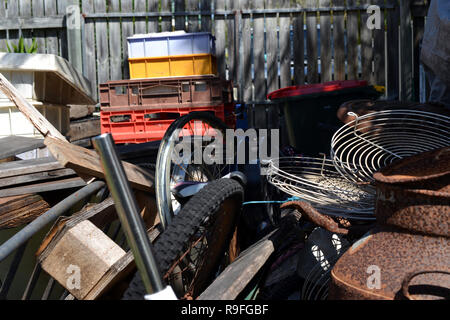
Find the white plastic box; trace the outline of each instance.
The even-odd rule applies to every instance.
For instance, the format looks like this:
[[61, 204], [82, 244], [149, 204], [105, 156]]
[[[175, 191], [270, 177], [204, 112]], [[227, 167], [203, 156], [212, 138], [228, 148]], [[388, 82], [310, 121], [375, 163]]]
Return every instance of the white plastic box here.
[[[69, 131], [70, 113], [69, 104], [96, 104], [91, 96], [90, 83], [64, 59], [56, 55], [46, 54], [0, 53], [0, 71], [22, 95], [27, 101], [36, 107], [47, 119], [51, 123], [64, 135]], [[31, 123], [7, 96], [0, 92], [0, 138], [5, 136], [16, 135], [35, 137], [41, 136]]]
[[[41, 112], [62, 134], [66, 134], [69, 129], [69, 108], [65, 105], [52, 103], [42, 102], [36, 99], [40, 93], [35, 82], [39, 77], [42, 82], [41, 78], [34, 71], [3, 71], [2, 73], [16, 88], [28, 102], [35, 106], [37, 110]], [[11, 101], [0, 91], [0, 138], [11, 135], [18, 135], [32, 137], [41, 137], [41, 134], [37, 131], [33, 125]]]
[[211, 54], [215, 55], [215, 39], [209, 32], [187, 33], [177, 31], [175, 32], [145, 34], [139, 34], [127, 38], [128, 46], [128, 52], [129, 58], [157, 57], [183, 55], [202, 54]]

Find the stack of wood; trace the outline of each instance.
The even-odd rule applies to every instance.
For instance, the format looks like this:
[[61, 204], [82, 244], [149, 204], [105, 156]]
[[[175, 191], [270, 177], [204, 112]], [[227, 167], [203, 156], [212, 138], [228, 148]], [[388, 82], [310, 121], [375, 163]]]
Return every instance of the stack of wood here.
[[91, 138], [100, 134], [100, 117], [94, 115], [95, 107], [94, 105], [69, 105], [70, 109], [70, 129], [67, 136], [70, 142], [77, 145], [85, 147], [91, 147]]
[[49, 209], [49, 204], [37, 193], [41, 193], [66, 189], [82, 187], [86, 184], [72, 169], [68, 169], [63, 166], [52, 156], [24, 160], [20, 160], [17, 155], [29, 152], [43, 149], [45, 147], [43, 139], [15, 136], [11, 136], [0, 139], [0, 230], [7, 228], [17, 227], [29, 222], [44, 213]]
[[[105, 176], [98, 154], [94, 151], [73, 143], [84, 144], [82, 140], [100, 133], [77, 125], [85, 121], [90, 127], [95, 121], [90, 119], [94, 108], [88, 106], [73, 109], [74, 118], [78, 116], [67, 139], [54, 127], [0, 74], [0, 88], [45, 138], [40, 141], [38, 147], [47, 147], [48, 157], [35, 159], [11, 161], [0, 163], [0, 226], [9, 227], [27, 223], [46, 212], [50, 206], [40, 196], [41, 192], [66, 188], [80, 188], [94, 180], [104, 180]], [[111, 198], [102, 197], [96, 198], [97, 203], [84, 203], [82, 210], [71, 216], [63, 217], [57, 220], [43, 241], [37, 253], [37, 262], [48, 274], [77, 299], [96, 299], [107, 293], [118, 280], [135, 271], [132, 252], [127, 248], [124, 238], [118, 244], [116, 231], [112, 237], [108, 233], [112, 223], [118, 223], [114, 204]], [[123, 161], [123, 166], [130, 185], [133, 189], [144, 221], [153, 240], [158, 233], [159, 220], [157, 215], [153, 173], [143, 168]], [[82, 290], [67, 283], [67, 269], [70, 265], [83, 268]], [[14, 157], [17, 151], [11, 150], [4, 157]], [[67, 210], [69, 214], [77, 210]], [[58, 201], [65, 200], [61, 196]], [[35, 144], [29, 144], [36, 148]]]

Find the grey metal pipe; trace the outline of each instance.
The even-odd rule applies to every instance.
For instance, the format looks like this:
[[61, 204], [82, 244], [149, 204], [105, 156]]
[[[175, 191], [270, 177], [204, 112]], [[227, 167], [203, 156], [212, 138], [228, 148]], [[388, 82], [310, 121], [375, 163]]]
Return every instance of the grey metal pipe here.
[[0, 246], [0, 262], [15, 250], [28, 240], [41, 229], [61, 215], [79, 201], [94, 193], [95, 192], [105, 185], [105, 183], [101, 181], [94, 181], [71, 195], [60, 202], [43, 214], [34, 220]]
[[155, 293], [164, 289], [158, 265], [154, 257], [151, 244], [143, 223], [134, 195], [130, 187], [124, 170], [115, 150], [115, 145], [113, 140], [111, 134], [103, 134], [92, 139], [95, 148], [99, 154], [106, 180], [108, 186], [116, 207], [116, 210], [125, 233], [128, 243], [134, 255], [137, 267], [139, 271], [147, 293]]

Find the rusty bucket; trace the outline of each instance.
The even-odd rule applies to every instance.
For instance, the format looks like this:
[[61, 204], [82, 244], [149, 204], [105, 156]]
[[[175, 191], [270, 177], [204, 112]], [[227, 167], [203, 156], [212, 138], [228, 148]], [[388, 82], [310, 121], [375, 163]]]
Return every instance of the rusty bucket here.
[[449, 240], [450, 206], [450, 148], [447, 147], [403, 159], [393, 163], [374, 175], [377, 191], [376, 210], [377, 226], [350, 248], [338, 261], [331, 272], [332, 279], [329, 296], [330, 299], [450, 299], [450, 244]]

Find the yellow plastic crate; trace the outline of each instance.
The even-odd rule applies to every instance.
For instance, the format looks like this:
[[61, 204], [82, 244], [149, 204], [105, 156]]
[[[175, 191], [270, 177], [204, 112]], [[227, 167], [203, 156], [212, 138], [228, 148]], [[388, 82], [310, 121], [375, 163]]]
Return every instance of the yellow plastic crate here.
[[130, 79], [151, 78], [177, 76], [208, 75], [210, 74], [217, 75], [217, 64], [215, 56], [208, 54], [193, 54], [191, 55], [168, 56], [160, 57], [129, 58]]

